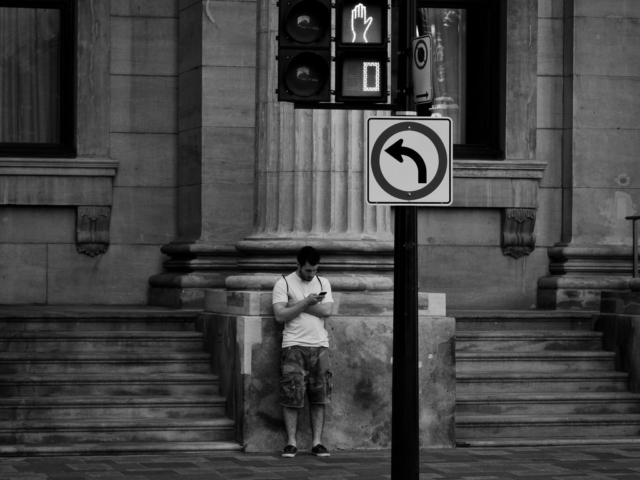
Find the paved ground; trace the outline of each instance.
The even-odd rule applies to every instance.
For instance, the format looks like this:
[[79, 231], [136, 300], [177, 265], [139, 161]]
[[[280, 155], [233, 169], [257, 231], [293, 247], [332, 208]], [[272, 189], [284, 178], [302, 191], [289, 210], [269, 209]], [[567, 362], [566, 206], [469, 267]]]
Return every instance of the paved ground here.
[[[0, 480], [72, 480], [91, 479], [156, 480], [299, 479], [330, 480], [351, 479], [390, 479], [390, 451], [334, 452], [330, 458], [320, 459], [302, 451], [295, 459], [283, 459], [277, 454], [259, 454], [227, 453], [183, 455], [33, 458], [0, 458]], [[640, 445], [617, 445], [611, 446], [552, 447], [481, 449], [432, 450], [421, 453], [420, 479], [493, 480], [545, 480], [549, 479], [572, 480], [582, 479], [597, 480], [640, 480]]]

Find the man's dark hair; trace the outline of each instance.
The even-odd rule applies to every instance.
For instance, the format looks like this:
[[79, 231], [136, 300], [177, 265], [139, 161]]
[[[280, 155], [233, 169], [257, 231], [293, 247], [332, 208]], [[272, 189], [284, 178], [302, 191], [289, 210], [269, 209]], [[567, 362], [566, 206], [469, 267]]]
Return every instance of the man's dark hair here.
[[297, 255], [297, 260], [300, 266], [304, 266], [307, 262], [310, 265], [314, 266], [319, 264], [321, 259], [319, 252], [314, 248], [310, 246], [306, 246], [301, 248]]

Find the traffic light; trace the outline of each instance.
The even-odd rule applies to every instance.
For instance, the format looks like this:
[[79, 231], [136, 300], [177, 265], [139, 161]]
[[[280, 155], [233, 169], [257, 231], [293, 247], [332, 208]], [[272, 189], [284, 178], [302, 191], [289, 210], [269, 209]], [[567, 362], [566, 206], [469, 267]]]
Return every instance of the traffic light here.
[[279, 5], [278, 66], [278, 100], [297, 102], [330, 102], [331, 62], [331, 0], [280, 0]]
[[387, 79], [389, 63], [388, 46], [389, 15], [388, 0], [339, 0], [336, 6], [336, 39], [335, 98], [337, 102], [364, 102], [379, 103], [387, 101]]

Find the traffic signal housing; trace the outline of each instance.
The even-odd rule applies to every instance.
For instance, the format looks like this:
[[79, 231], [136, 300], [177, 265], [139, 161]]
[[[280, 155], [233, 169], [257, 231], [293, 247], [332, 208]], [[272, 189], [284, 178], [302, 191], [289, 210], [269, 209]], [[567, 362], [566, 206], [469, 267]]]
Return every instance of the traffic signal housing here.
[[336, 5], [335, 78], [335, 102], [356, 102], [387, 103], [387, 82], [389, 63], [388, 47], [389, 17], [388, 0], [339, 0]]
[[329, 102], [331, 95], [331, 0], [279, 0], [278, 67], [278, 100], [296, 102]]

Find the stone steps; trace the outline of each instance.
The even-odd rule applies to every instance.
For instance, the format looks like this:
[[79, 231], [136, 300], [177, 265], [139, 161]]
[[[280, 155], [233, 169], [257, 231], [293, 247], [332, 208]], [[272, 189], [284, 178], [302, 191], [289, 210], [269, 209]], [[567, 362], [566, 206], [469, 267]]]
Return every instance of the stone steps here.
[[517, 372], [557, 372], [614, 370], [615, 366], [615, 353], [611, 352], [579, 351], [550, 351], [530, 352], [498, 351], [466, 352], [456, 352], [456, 371], [461, 373], [474, 372], [510, 371]]
[[219, 395], [218, 377], [212, 374], [210, 354], [203, 352], [203, 335], [196, 331], [196, 312], [136, 307], [0, 307], [0, 451], [0, 455], [61, 455], [135, 453], [203, 452], [241, 448], [235, 441], [235, 423], [226, 416], [227, 398]]
[[530, 331], [534, 330], [555, 331], [590, 331], [595, 312], [567, 312], [533, 310], [529, 311], [449, 311], [447, 315], [456, 318], [456, 332], [473, 331]]
[[219, 392], [217, 376], [209, 374], [169, 373], [158, 374], [148, 373], [139, 374], [66, 374], [46, 375], [0, 375], [0, 397], [17, 396], [52, 396], [56, 395], [67, 396], [90, 395], [107, 396], [111, 395], [130, 396], [196, 395], [215, 396]]
[[594, 312], [527, 311], [523, 312], [462, 312], [450, 314], [456, 317], [457, 333], [456, 362], [456, 437], [460, 445], [483, 446], [541, 444], [570, 444], [591, 439], [640, 439], [640, 396], [628, 392], [628, 374], [615, 371], [615, 353], [602, 351], [602, 334], [590, 331]]
[[624, 392], [568, 392], [566, 393], [533, 393], [527, 394], [517, 393], [458, 395], [456, 399], [456, 415], [545, 415], [556, 415], [579, 414], [585, 415], [622, 414], [640, 414], [640, 395]]
[[38, 444], [22, 444], [0, 445], [0, 457], [68, 456], [121, 455], [152, 455], [182, 453], [203, 453], [237, 451], [242, 450], [243, 446], [234, 441], [217, 441], [215, 442], [142, 442], [132, 443], [120, 442], [98, 443]]
[[234, 422], [226, 418], [202, 419], [124, 419], [104, 418], [98, 419], [82, 418], [82, 419], [15, 421], [4, 421], [0, 423], [0, 444], [44, 444], [77, 443], [150, 442], [175, 441], [197, 442], [230, 441], [234, 438]]
[[95, 351], [110, 352], [127, 352], [153, 350], [169, 350], [175, 352], [202, 352], [202, 336], [199, 332], [191, 331], [118, 331], [111, 332], [99, 331], [88, 332], [82, 331], [69, 332], [51, 331], [5, 331], [0, 333], [0, 352], [91, 352]]
[[539, 372], [472, 372], [456, 374], [456, 394], [505, 393], [567, 392], [600, 392], [605, 391], [628, 392], [628, 374], [620, 372], [603, 371], [597, 372], [582, 371], [549, 373]]
[[154, 373], [205, 373], [210, 372], [210, 355], [203, 353], [166, 352], [153, 351], [144, 353], [130, 352], [89, 352], [77, 353], [55, 352], [0, 352], [0, 374], [19, 374], [76, 373], [80, 374], [99, 373], [107, 371], [114, 373], [145, 373], [152, 369]]
[[640, 430], [640, 415], [626, 414], [582, 415], [503, 415], [456, 415], [456, 431], [460, 438], [467, 441], [476, 437], [485, 438], [499, 438], [522, 437], [528, 438], [581, 437], [621, 436], [638, 437]]
[[115, 418], [144, 419], [217, 418], [226, 416], [226, 398], [219, 396], [204, 396], [200, 395], [184, 396], [99, 396], [25, 397], [14, 397], [0, 398], [0, 421], [11, 420], [55, 420], [83, 418]]
[[456, 333], [456, 348], [457, 352], [476, 351], [545, 351], [549, 350], [578, 351], [598, 351], [602, 349], [602, 340], [603, 334], [599, 332], [585, 331], [517, 331], [512, 330], [502, 331], [490, 331], [462, 331]]

